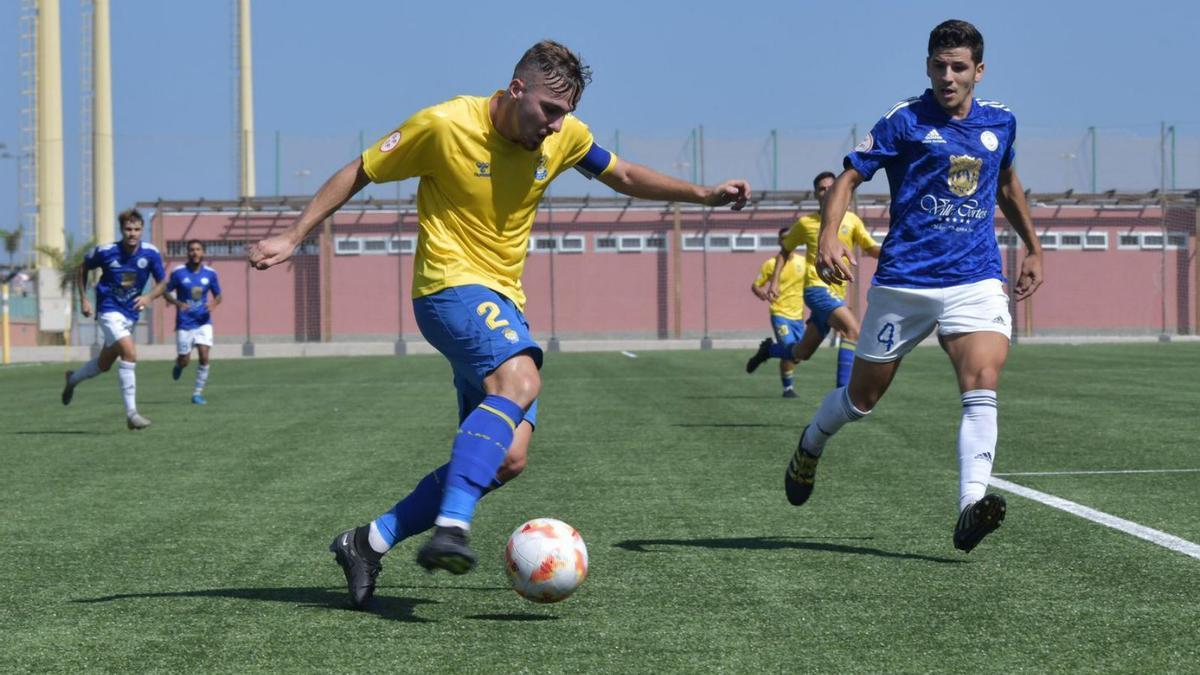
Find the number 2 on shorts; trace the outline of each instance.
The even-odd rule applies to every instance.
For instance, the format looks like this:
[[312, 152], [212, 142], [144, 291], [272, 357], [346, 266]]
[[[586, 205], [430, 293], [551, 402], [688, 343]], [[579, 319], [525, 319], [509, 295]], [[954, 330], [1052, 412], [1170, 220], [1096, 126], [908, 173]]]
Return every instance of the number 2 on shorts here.
[[498, 319], [500, 313], [500, 309], [496, 303], [488, 301], [478, 305], [476, 311], [478, 315], [483, 316], [486, 314], [486, 323], [489, 329], [495, 329], [510, 325], [506, 319]]

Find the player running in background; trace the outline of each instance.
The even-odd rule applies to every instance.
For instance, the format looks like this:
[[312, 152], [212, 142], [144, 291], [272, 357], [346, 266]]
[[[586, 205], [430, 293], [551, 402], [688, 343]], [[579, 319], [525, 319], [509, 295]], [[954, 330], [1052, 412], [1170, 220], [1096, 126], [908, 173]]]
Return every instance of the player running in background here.
[[574, 53], [553, 41], [542, 41], [523, 54], [506, 88], [488, 96], [461, 96], [418, 112], [328, 179], [290, 229], [251, 247], [250, 261], [260, 270], [285, 261], [310, 231], [366, 185], [418, 177], [418, 214], [421, 231], [414, 266], [414, 310], [422, 335], [451, 362], [457, 392], [460, 425], [448, 463], [426, 475], [409, 495], [369, 524], [340, 533], [329, 546], [342, 566], [354, 605], [362, 606], [372, 595], [382, 555], [400, 541], [434, 527], [434, 534], [417, 552], [420, 566], [462, 574], [474, 567], [476, 555], [467, 545], [467, 533], [479, 498], [522, 472], [536, 418], [543, 350], [532, 338], [523, 311], [525, 296], [520, 282], [529, 236], [540, 199], [552, 179], [572, 167], [621, 193], [640, 198], [742, 207], [750, 196], [749, 185], [737, 179], [706, 189], [617, 158], [595, 142], [589, 128], [572, 115], [591, 74]]
[[[840, 388], [848, 383], [859, 334], [859, 322], [845, 302], [847, 284], [843, 282], [826, 283], [816, 272], [817, 239], [826, 197], [836, 178], [832, 172], [822, 172], [813, 179], [814, 192], [820, 206], [818, 213], [803, 216], [795, 223], [781, 243], [781, 256], [805, 245], [807, 267], [803, 295], [810, 312], [804, 339], [790, 346], [765, 340], [747, 363], [747, 371], [752, 372], [767, 359], [772, 357], [784, 359], [797, 363], [808, 360], [816, 351], [833, 326], [843, 336], [839, 344], [835, 384]], [[855, 213], [846, 212], [838, 228], [838, 237], [849, 250], [857, 246], [867, 255], [878, 258], [880, 247], [869, 234], [860, 218]], [[768, 286], [768, 298], [781, 293], [780, 280], [773, 278]]]
[[[192, 397], [192, 404], [206, 405], [203, 392], [209, 374], [210, 350], [213, 344], [213, 329], [211, 321], [211, 311], [221, 303], [221, 290], [216, 270], [204, 264], [204, 247], [201, 241], [193, 239], [187, 242], [187, 252], [188, 262], [173, 269], [166, 287], [166, 299], [177, 308], [176, 320], [177, 358], [172, 371], [172, 378], [177, 381], [189, 363], [193, 346], [198, 353], [199, 362]], [[209, 295], [213, 296], [211, 305], [208, 300]]]
[[[751, 286], [752, 293], [761, 300], [769, 301], [770, 320], [776, 343], [789, 351], [805, 335], [804, 310], [804, 289], [806, 274], [806, 263], [804, 258], [793, 254], [793, 249], [785, 249], [778, 255], [764, 261], [757, 277]], [[795, 362], [786, 357], [780, 357], [780, 374], [784, 398], [795, 398], [794, 379]], [[777, 280], [779, 289], [774, 299], [769, 299], [768, 290], [773, 279]], [[785, 236], [791, 228], [785, 227], [779, 230], [779, 242], [783, 248]], [[759, 364], [747, 364], [747, 372], [752, 372]], [[779, 259], [783, 259], [782, 270], [778, 275], [774, 272], [780, 265]], [[763, 344], [770, 344], [772, 339], [768, 338]]]
[[953, 539], [955, 547], [968, 553], [1005, 519], [1006, 501], [999, 494], [986, 494], [997, 442], [997, 385], [1009, 348], [1011, 325], [993, 216], [997, 205], [1028, 248], [1014, 290], [1018, 301], [1031, 295], [1043, 282], [1042, 252], [1014, 164], [1015, 116], [1000, 102], [973, 98], [975, 86], [984, 76], [984, 40], [974, 25], [953, 19], [937, 26], [929, 36], [926, 66], [931, 86], [923, 95], [896, 103], [844, 160], [845, 169], [828, 194], [821, 225], [817, 262], [819, 274], [828, 282], [853, 280], [854, 260], [836, 232], [854, 189], [882, 168], [887, 171], [891, 196], [891, 223], [874, 277], [850, 383], [828, 393], [802, 435], [785, 475], [786, 496], [795, 506], [804, 503], [812, 492], [817, 462], [828, 439], [847, 423], [866, 417], [887, 390], [905, 354], [935, 330], [955, 370], [961, 395], [962, 415], [957, 444], [960, 483], [957, 519]]
[[[66, 372], [66, 383], [60, 399], [67, 406], [72, 400], [75, 387], [84, 381], [109, 370], [119, 358], [118, 379], [126, 410], [127, 427], [133, 431], [151, 426], [151, 421], [138, 413], [136, 403], [136, 376], [137, 354], [132, 332], [142, 310], [155, 298], [162, 294], [166, 284], [162, 258], [157, 248], [141, 241], [144, 221], [139, 211], [131, 209], [121, 213], [118, 218], [122, 236], [120, 241], [95, 247], [85, 258], [77, 280], [83, 316], [90, 317], [94, 309], [87, 297], [88, 271], [99, 268], [102, 273], [96, 287], [96, 301], [97, 321], [104, 337], [104, 345], [99, 355], [77, 370]], [[141, 293], [150, 277], [157, 283], [148, 294]]]

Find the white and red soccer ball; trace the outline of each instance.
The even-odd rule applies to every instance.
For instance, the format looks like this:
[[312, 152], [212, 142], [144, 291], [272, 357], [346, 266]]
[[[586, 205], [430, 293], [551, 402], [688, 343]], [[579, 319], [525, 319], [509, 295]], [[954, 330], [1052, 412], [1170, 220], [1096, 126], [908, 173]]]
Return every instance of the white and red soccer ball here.
[[540, 603], [551, 603], [563, 600], [570, 596], [586, 578], [588, 569], [588, 556], [586, 547], [579, 533], [567, 523], [551, 518], [537, 518], [520, 525], [509, 538], [505, 552], [506, 569], [514, 590], [529, 601]]

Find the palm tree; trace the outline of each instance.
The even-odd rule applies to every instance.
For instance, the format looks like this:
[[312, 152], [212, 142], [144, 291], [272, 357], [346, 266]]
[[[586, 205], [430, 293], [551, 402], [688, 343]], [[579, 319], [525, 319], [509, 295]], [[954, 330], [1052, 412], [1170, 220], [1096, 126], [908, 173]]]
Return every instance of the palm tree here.
[[8, 258], [8, 267], [10, 272], [13, 271], [13, 259], [15, 254], [19, 248], [23, 233], [23, 228], [19, 226], [13, 230], [6, 230], [0, 229], [0, 237], [3, 241], [3, 246]]
[[59, 273], [60, 290], [70, 298], [70, 321], [69, 332], [73, 332], [75, 321], [75, 315], [77, 282], [80, 272], [84, 266], [84, 259], [94, 246], [94, 242], [90, 240], [79, 246], [75, 246], [73, 234], [67, 233], [65, 243], [65, 250], [55, 247], [40, 245], [36, 247], [36, 251], [50, 258], [53, 266]]

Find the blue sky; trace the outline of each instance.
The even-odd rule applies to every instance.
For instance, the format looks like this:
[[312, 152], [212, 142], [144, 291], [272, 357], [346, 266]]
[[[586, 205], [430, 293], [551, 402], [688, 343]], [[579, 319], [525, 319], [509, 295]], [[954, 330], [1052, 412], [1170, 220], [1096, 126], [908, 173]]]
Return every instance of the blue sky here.
[[[360, 134], [369, 142], [420, 108], [461, 93], [483, 94], [505, 85], [519, 53], [539, 38], [552, 37], [581, 52], [596, 74], [577, 112], [602, 142], [620, 144], [623, 156], [687, 176], [685, 143], [692, 128], [705, 125], [708, 182], [739, 172], [761, 186], [768, 181], [764, 154], [770, 129], [781, 135], [780, 188], [802, 188], [814, 166], [837, 165], [852, 128], [865, 131], [894, 102], [924, 89], [923, 61], [928, 30], [945, 18], [965, 18], [985, 34], [987, 73], [978, 93], [1010, 104], [1021, 124], [1021, 173], [1035, 190], [1086, 189], [1091, 176], [1085, 128], [1099, 127], [1100, 186], [1145, 189], [1157, 185], [1159, 122], [1176, 125], [1178, 187], [1200, 186], [1200, 90], [1193, 81], [1200, 43], [1179, 26], [1200, 26], [1200, 3], [1145, 2], [1119, 12], [1099, 10], [1094, 3], [802, 2], [677, 3], [627, 2], [545, 4], [292, 0], [253, 1], [255, 100], [259, 194], [288, 193], [307, 192], [357, 152]], [[233, 1], [113, 0], [112, 47], [118, 207], [140, 200], [231, 196], [234, 188], [231, 21]], [[77, 218], [79, 197], [79, 6], [73, 0], [62, 0], [68, 222]], [[18, 128], [17, 1], [0, 8], [0, 54], [6, 55], [0, 74], [0, 141], [15, 146]], [[15, 162], [0, 161], [0, 228], [15, 218]], [[556, 188], [561, 193], [603, 190], [574, 178]], [[275, 132], [281, 139], [279, 169], [275, 161]]]

